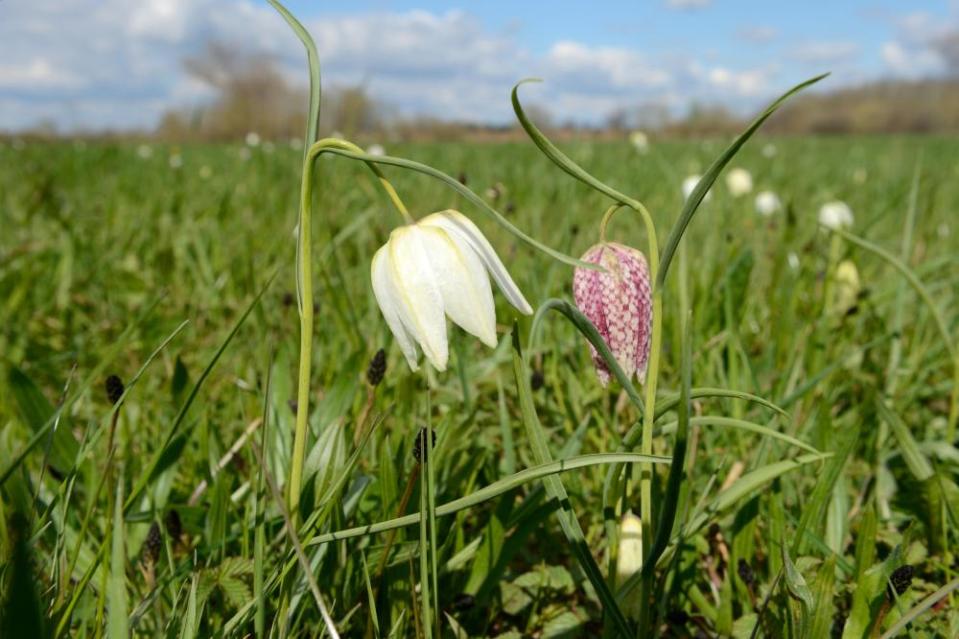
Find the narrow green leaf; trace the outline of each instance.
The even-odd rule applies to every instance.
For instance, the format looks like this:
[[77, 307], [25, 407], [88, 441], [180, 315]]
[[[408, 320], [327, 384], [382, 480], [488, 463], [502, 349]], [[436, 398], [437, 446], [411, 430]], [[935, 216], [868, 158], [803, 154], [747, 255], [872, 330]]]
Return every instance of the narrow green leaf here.
[[935, 473], [932, 465], [919, 448], [908, 427], [897, 414], [892, 411], [884, 400], [877, 398], [876, 404], [880, 418], [889, 425], [898, 443], [901, 454], [907, 466], [916, 479], [921, 482], [930, 479]]
[[514, 86], [511, 92], [511, 100], [514, 111], [521, 125], [534, 143], [550, 160], [566, 173], [620, 203], [628, 206], [635, 201], [597, 179], [573, 161], [549, 140], [526, 115], [518, 98], [518, 89], [522, 84], [541, 82], [538, 78], [529, 78], [521, 81]]
[[672, 259], [688, 225], [692, 219], [703, 199], [721, 172], [741, 148], [768, 118], [789, 98], [796, 93], [818, 82], [830, 74], [822, 74], [799, 84], [787, 91], [771, 104], [749, 126], [713, 163], [707, 170], [685, 202], [682, 210], [670, 233], [663, 250], [655, 288], [661, 288], [668, 272]]
[[[634, 453], [604, 453], [578, 456], [537, 465], [495, 482], [466, 496], [436, 507], [436, 513], [438, 517], [449, 515], [493, 499], [522, 485], [542, 479], [547, 476], [591, 466], [615, 463], [637, 463], [641, 462], [667, 464], [671, 460], [667, 457]], [[383, 532], [396, 528], [419, 524], [420, 512], [409, 515], [360, 527], [351, 528], [316, 536], [308, 541], [307, 546]]]
[[126, 587], [126, 566], [125, 533], [123, 517], [123, 482], [122, 476], [117, 482], [112, 532], [112, 545], [109, 580], [107, 586], [107, 604], [108, 610], [107, 627], [109, 639], [125, 639], [129, 638], [128, 621], [128, 601]]
[[[604, 610], [622, 636], [630, 636], [630, 628], [586, 542], [582, 530], [569, 501], [569, 497], [560, 478], [550, 475], [543, 480], [546, 491], [550, 498], [557, 502], [557, 515], [562, 529], [570, 545], [570, 550], [589, 580], [603, 605]], [[541, 464], [552, 462], [547, 442], [533, 404], [528, 371], [519, 341], [518, 329], [514, 325], [513, 334], [513, 364], [522, 415], [534, 460]]]
[[313, 38], [301, 23], [277, 0], [267, 0], [284, 19], [300, 40], [307, 52], [310, 83], [309, 100], [309, 107], [304, 148], [304, 160], [310, 146], [318, 139], [318, 130], [321, 107], [321, 79], [319, 55]]

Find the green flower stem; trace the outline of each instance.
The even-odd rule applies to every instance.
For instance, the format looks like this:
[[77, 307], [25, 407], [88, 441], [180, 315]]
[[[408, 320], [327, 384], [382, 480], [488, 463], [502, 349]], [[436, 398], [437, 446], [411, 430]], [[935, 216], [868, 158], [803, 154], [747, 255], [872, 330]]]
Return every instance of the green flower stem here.
[[[307, 435], [312, 352], [312, 337], [314, 320], [313, 305], [311, 239], [312, 235], [313, 173], [316, 160], [324, 150], [334, 148], [352, 151], [360, 151], [359, 147], [349, 142], [333, 138], [324, 138], [311, 145], [305, 159], [302, 176], [297, 252], [297, 288], [299, 296], [300, 326], [300, 346], [296, 419], [293, 452], [289, 482], [287, 488], [287, 499], [291, 516], [296, 520], [302, 481], [302, 475]], [[414, 221], [393, 187], [375, 164], [367, 163], [396, 209], [408, 224]]]
[[[645, 395], [641, 450], [644, 455], [652, 455], [653, 427], [655, 419], [655, 405], [662, 335], [662, 295], [661, 288], [657, 286], [653, 291], [652, 327], [650, 349], [645, 385]], [[650, 213], [642, 203], [633, 199], [621, 196], [620, 203], [609, 207], [603, 217], [600, 227], [601, 241], [605, 241], [607, 225], [614, 214], [625, 205], [640, 214], [646, 227], [649, 255], [650, 282], [656, 282], [659, 268], [659, 252], [655, 226]], [[652, 465], [643, 462], [640, 466], [640, 505], [643, 535], [644, 554], [646, 546], [652, 538], [653, 527], [652, 498]]]

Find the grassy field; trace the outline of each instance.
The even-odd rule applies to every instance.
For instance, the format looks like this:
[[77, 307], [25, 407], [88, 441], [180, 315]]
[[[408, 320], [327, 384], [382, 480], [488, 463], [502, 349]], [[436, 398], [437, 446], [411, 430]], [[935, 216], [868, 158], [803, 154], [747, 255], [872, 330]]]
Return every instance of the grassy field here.
[[[624, 508], [640, 514], [638, 465], [632, 465], [621, 503], [603, 498], [609, 458], [590, 458], [560, 474], [517, 473], [543, 464], [529, 436], [538, 420], [555, 460], [615, 451], [642, 414], [619, 385], [599, 386], [584, 337], [560, 313], [547, 313], [533, 341], [530, 326], [496, 291], [499, 346], [493, 351], [454, 327], [447, 372], [411, 373], [381, 317], [370, 287], [370, 259], [400, 221], [361, 164], [328, 156], [319, 161], [313, 247], [316, 316], [305, 484], [298, 514], [281, 508], [291, 463], [299, 335], [294, 269], [302, 151], [288, 146], [147, 146], [87, 143], [0, 145], [0, 593], [0, 636], [155, 637], [321, 636], [321, 600], [342, 636], [591, 637], [617, 629], [584, 567], [584, 548], [615, 593], [628, 575], [616, 577], [617, 521]], [[663, 518], [678, 426], [688, 425], [687, 445], [670, 542], [647, 580], [618, 601], [627, 622], [663, 636], [959, 637], [956, 562], [959, 456], [949, 415], [959, 328], [959, 148], [950, 137], [754, 139], [731, 162], [752, 172], [754, 193], [736, 199], [720, 179], [692, 222], [663, 289], [663, 339], [655, 436], [654, 523]], [[598, 222], [610, 201], [559, 171], [530, 142], [505, 145], [402, 145], [386, 149], [455, 175], [525, 232], [556, 249], [577, 257], [598, 240]], [[654, 144], [646, 156], [623, 144], [568, 144], [563, 148], [592, 174], [647, 204], [663, 241], [682, 207], [682, 178], [703, 172], [729, 141]], [[551, 298], [571, 299], [572, 269], [519, 242], [449, 187], [421, 175], [384, 167], [415, 218], [450, 207], [464, 211], [483, 229], [534, 308]], [[466, 497], [466, 507], [384, 532], [356, 531], [331, 542], [329, 533], [386, 521]], [[836, 198], [847, 202], [856, 216], [849, 240], [817, 227], [819, 206]], [[612, 221], [609, 238], [646, 250], [642, 221], [624, 210]], [[423, 427], [436, 429], [427, 485], [412, 450]], [[767, 218], [756, 214], [752, 196], [763, 188], [777, 192], [785, 209]], [[375, 388], [367, 382], [369, 364], [380, 347], [386, 351], [386, 376]], [[116, 408], [104, 388], [110, 374], [124, 382], [127, 394]], [[844, 259], [856, 264], [859, 288], [835, 274]], [[684, 370], [691, 376], [690, 415], [678, 399]], [[299, 552], [285, 531], [285, 516], [298, 522]], [[723, 396], [710, 388], [742, 391], [766, 400]], [[577, 520], [584, 538], [563, 532]], [[557, 477], [570, 497], [556, 500]], [[517, 357], [511, 332], [526, 351]]]

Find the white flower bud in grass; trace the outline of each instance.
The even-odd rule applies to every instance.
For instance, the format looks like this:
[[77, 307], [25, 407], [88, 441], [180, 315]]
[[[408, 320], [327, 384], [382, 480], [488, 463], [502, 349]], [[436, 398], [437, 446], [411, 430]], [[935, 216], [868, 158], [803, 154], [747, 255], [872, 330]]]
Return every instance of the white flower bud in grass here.
[[770, 216], [780, 211], [782, 207], [780, 199], [774, 192], [766, 190], [758, 193], [755, 199], [756, 212], [763, 216]]
[[850, 260], [844, 260], [836, 267], [835, 278], [836, 285], [835, 290], [835, 301], [833, 307], [838, 314], [844, 315], [857, 304], [859, 295], [861, 291], [861, 283], [858, 271], [854, 262]]
[[245, 139], [245, 143], [250, 147], [256, 147], [260, 145], [261, 139], [258, 133], [251, 131], [246, 134]]
[[753, 187], [753, 183], [751, 175], [747, 170], [738, 167], [730, 170], [726, 176], [726, 185], [731, 194], [735, 197], [739, 197], [752, 191]]
[[629, 136], [629, 141], [636, 150], [642, 154], [645, 154], [649, 149], [649, 139], [645, 132], [638, 130], [634, 130]]
[[[682, 184], [682, 190], [684, 199], [688, 199], [699, 182], [702, 176], [693, 174], [687, 177]], [[711, 191], [706, 193], [705, 197], [703, 198], [703, 202], [708, 201], [711, 197]]]
[[387, 243], [374, 254], [371, 270], [373, 290], [378, 304], [411, 369], [418, 370], [419, 347], [436, 370], [444, 371], [448, 361], [446, 317], [490, 347], [496, 346], [495, 313], [489, 276], [493, 278], [510, 303], [524, 314], [532, 314], [532, 309], [483, 234], [466, 216], [452, 210], [431, 214], [416, 223], [394, 229]]
[[[630, 511], [626, 511], [622, 518], [619, 529], [619, 542], [616, 563], [616, 582], [618, 587], [622, 586], [627, 580], [642, 569], [643, 561], [643, 553], [642, 524], [641, 519]], [[640, 602], [640, 588], [633, 589], [627, 601], [623, 602], [626, 614], [634, 618], [638, 616], [638, 606]]]
[[386, 155], [385, 149], [382, 145], [378, 144], [373, 144], [368, 146], [366, 150], [366, 154], [373, 156], [382, 156]]
[[819, 223], [824, 226], [831, 229], [842, 229], [852, 226], [853, 222], [853, 215], [851, 209], [846, 203], [837, 200], [823, 204], [819, 212]]

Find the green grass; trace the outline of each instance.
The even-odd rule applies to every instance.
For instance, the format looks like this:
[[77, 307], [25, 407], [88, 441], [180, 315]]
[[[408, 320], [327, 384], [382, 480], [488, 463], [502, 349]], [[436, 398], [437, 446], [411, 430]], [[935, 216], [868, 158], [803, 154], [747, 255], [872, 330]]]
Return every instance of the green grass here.
[[[299, 340], [294, 271], [301, 149], [154, 145], [147, 160], [131, 144], [5, 144], [0, 157], [0, 636], [21, 636], [38, 625], [64, 636], [157, 636], [316, 636], [324, 630], [321, 603], [342, 637], [413, 636], [433, 625], [444, 636], [593, 636], [617, 628], [582, 566], [587, 553], [617, 593], [609, 574], [615, 520], [603, 508], [609, 456], [643, 415], [618, 385], [598, 385], [584, 335], [560, 313], [545, 313], [531, 342], [530, 325], [496, 292], [501, 344], [493, 351], [453, 328], [450, 367], [446, 373], [410, 374], [376, 307], [369, 281], [369, 261], [399, 219], [362, 164], [332, 155], [318, 160], [313, 248], [316, 319], [307, 452], [295, 543], [285, 529], [283, 495], [291, 463]], [[788, 210], [768, 219], [755, 215], [751, 196], [733, 200], [720, 180], [690, 225], [663, 288], [663, 347], [653, 453], [670, 461], [678, 424], [688, 424], [686, 462], [675, 504], [678, 519], [653, 573], [644, 620], [665, 637], [709, 636], [877, 637], [908, 619], [902, 637], [959, 636], [955, 603], [959, 457], [948, 421], [959, 326], [959, 151], [950, 137], [752, 139], [731, 163], [751, 170], [757, 189], [774, 189]], [[531, 143], [387, 145], [390, 152], [459, 176], [521, 230], [554, 249], [577, 256], [598, 240], [598, 223], [610, 201], [556, 169]], [[679, 184], [688, 173], [703, 172], [729, 141], [659, 143], [644, 157], [624, 143], [562, 143], [563, 150], [593, 175], [648, 206], [663, 241], [682, 208]], [[414, 218], [452, 206], [482, 227], [534, 308], [553, 298], [570, 299], [571, 268], [521, 243], [448, 187], [427, 177], [383, 166]], [[854, 311], [842, 316], [823, 310], [836, 258], [855, 261], [864, 287]], [[816, 226], [819, 204], [836, 197], [849, 203], [856, 217], [851, 239], [833, 239]], [[118, 374], [128, 387], [117, 414], [114, 457], [106, 473], [112, 408], [102, 387], [108, 374]], [[609, 238], [645, 249], [643, 220], [620, 213], [610, 226]], [[429, 424], [438, 432], [428, 479], [411, 454], [418, 430]], [[690, 412], [682, 415], [683, 298], [689, 301]], [[366, 383], [367, 364], [380, 346], [388, 350], [387, 376], [376, 389]], [[656, 463], [652, 489], [658, 517], [671, 475], [668, 463]], [[911, 587], [890, 598], [887, 580], [906, 563], [915, 569]], [[421, 484], [433, 490], [436, 518], [402, 517], [419, 513]], [[155, 563], [143, 544], [154, 521], [164, 533]], [[638, 471], [625, 493], [626, 507], [640, 513]], [[541, 466], [550, 460], [576, 459], [572, 470]], [[542, 374], [542, 388], [528, 385], [526, 366]], [[514, 318], [526, 365], [511, 345]], [[183, 530], [173, 538], [167, 525], [174, 510]], [[769, 159], [760, 151], [770, 141], [778, 152]], [[232, 460], [218, 463], [242, 436]], [[483, 193], [499, 182], [495, 202]]]

